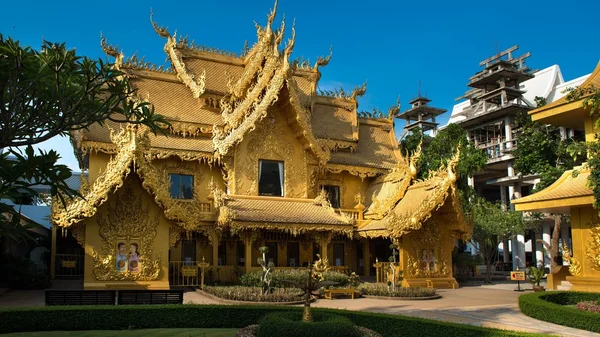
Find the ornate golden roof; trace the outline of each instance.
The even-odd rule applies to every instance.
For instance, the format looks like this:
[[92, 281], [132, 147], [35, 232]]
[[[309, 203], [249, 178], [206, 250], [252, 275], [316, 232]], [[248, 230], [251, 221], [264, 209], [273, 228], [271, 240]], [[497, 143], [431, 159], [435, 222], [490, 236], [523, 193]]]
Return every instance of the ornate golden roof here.
[[[407, 188], [405, 193], [401, 193], [401, 189], [406, 186], [406, 181], [401, 179], [393, 179], [386, 187], [392, 189], [400, 189], [401, 199], [395, 204], [386, 203], [390, 210], [381, 217], [374, 211], [383, 209], [377, 206], [378, 201], [376, 198], [370, 207], [373, 220], [367, 220], [357, 231], [358, 235], [365, 237], [376, 237], [381, 236], [397, 238], [412, 231], [419, 230], [428, 219], [432, 217], [435, 212], [439, 212], [443, 206], [448, 205], [443, 215], [445, 224], [454, 232], [463, 238], [469, 238], [472, 232], [472, 224], [466, 223], [462, 210], [455, 185], [456, 179], [455, 171], [460, 153], [459, 152], [443, 167], [430, 178], [424, 181], [419, 182]], [[393, 200], [399, 196], [386, 195], [382, 200]]]
[[566, 212], [569, 212], [570, 207], [592, 205], [594, 201], [593, 192], [588, 186], [588, 180], [590, 173], [589, 168], [584, 166], [564, 172], [560, 178], [551, 185], [544, 189], [538, 192], [522, 198], [511, 200], [515, 206], [515, 210], [520, 211]]
[[228, 195], [221, 201], [216, 201], [216, 204], [223, 204], [219, 208], [218, 224], [234, 231], [249, 229], [272, 229], [285, 231], [294, 234], [299, 234], [305, 231], [330, 231], [346, 233], [351, 235], [353, 231], [353, 219], [343, 214], [337, 214], [328, 202], [322, 197], [315, 199], [306, 199], [233, 195]]
[[[125, 72], [133, 87], [137, 88], [139, 98], [153, 104], [157, 113], [165, 116], [173, 126], [169, 131], [173, 135], [179, 135], [191, 138], [182, 140], [172, 137], [163, 139], [159, 135], [151, 144], [160, 144], [160, 150], [210, 152], [217, 158], [228, 155], [230, 149], [234, 146], [266, 116], [268, 108], [276, 102], [289, 113], [287, 118], [293, 122], [292, 127], [307, 150], [314, 154], [322, 166], [330, 162], [329, 171], [345, 170], [362, 177], [384, 174], [397, 163], [398, 155], [394, 153], [397, 146], [391, 121], [383, 130], [378, 130], [369, 123], [370, 118], [357, 118], [357, 98], [366, 92], [366, 83], [347, 93], [343, 91], [317, 91], [317, 85], [321, 75], [319, 69], [330, 61], [331, 55], [319, 58], [315, 64], [289, 60], [295, 41], [295, 31], [293, 25], [291, 37], [282, 49], [285, 19], [277, 30], [272, 28], [276, 13], [276, 3], [264, 27], [257, 25], [257, 42], [240, 55], [195, 45], [186, 38], [178, 37], [166, 28], [160, 27], [151, 19], [152, 26], [158, 35], [166, 39], [164, 50], [171, 63], [171, 70], [157, 69], [134, 56], [128, 62], [118, 48], [110, 46], [103, 37], [100, 45], [106, 53], [116, 58], [115, 66]], [[115, 153], [114, 146], [109, 145], [108, 129], [91, 128], [80, 133], [84, 141], [77, 144], [109, 153]], [[204, 139], [197, 141], [191, 139], [212, 136], [212, 148], [208, 147]], [[331, 150], [349, 150], [353, 151], [339, 151], [330, 155]], [[359, 142], [361, 133], [365, 139]]]

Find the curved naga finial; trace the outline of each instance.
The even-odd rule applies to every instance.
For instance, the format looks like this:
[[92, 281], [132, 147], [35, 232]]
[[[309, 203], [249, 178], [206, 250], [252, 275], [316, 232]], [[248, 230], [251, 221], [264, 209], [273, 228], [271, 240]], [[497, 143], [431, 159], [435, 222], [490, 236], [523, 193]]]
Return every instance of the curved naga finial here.
[[296, 22], [294, 18], [291, 29], [291, 36], [288, 40], [284, 49], [284, 57], [286, 62], [290, 61], [288, 59], [294, 47], [295, 43], [295, 35], [296, 37], [295, 24]]
[[104, 52], [109, 56], [111, 56], [115, 58], [115, 67], [116, 69], [120, 69], [123, 63], [123, 57], [124, 59], [123, 53], [118, 52], [118, 46], [112, 46], [108, 44], [106, 39], [101, 32], [101, 47]]
[[367, 82], [365, 79], [365, 82], [360, 86], [355, 88], [352, 92], [352, 99], [356, 100], [356, 98], [362, 96], [366, 93], [367, 89]]
[[447, 165], [447, 172], [449, 177], [452, 182], [455, 182], [457, 179], [456, 169], [459, 162], [460, 156], [460, 143], [457, 147], [456, 153], [454, 155], [449, 161]]
[[170, 37], [170, 34], [167, 27], [159, 27], [157, 23], [153, 21], [153, 11], [151, 10], [150, 16], [150, 20], [153, 27], [156, 33], [160, 36], [166, 38]]
[[401, 107], [400, 101], [400, 97], [399, 95], [396, 104], [397, 105], [392, 106], [388, 111], [388, 119], [393, 119], [398, 112], [400, 111]]
[[418, 166], [417, 162], [421, 156], [422, 152], [422, 148], [423, 138], [421, 138], [421, 140], [410, 158], [409, 164], [409, 168], [410, 174], [413, 179], [417, 176], [418, 170]]
[[328, 56], [327, 57], [319, 56], [313, 68], [314, 70], [318, 70], [318, 67], [322, 67], [327, 66], [332, 56], [332, 46], [330, 46], [330, 51]]

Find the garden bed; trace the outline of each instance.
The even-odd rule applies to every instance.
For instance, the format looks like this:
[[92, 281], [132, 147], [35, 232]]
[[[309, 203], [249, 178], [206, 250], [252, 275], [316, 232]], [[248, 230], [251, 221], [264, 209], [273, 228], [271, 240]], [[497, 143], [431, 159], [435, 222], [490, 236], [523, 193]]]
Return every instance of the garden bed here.
[[[275, 312], [301, 312], [302, 308], [285, 306], [213, 305], [125, 305], [121, 306], [89, 306], [0, 308], [0, 333], [39, 331], [113, 330], [172, 328], [235, 328], [240, 329], [259, 322], [265, 315]], [[355, 324], [375, 331], [383, 336], [422, 337], [420, 336], [477, 337], [516, 336], [540, 336], [540, 335], [493, 329], [398, 315], [316, 308], [312, 310], [314, 314], [322, 312], [347, 317]]]
[[397, 287], [395, 291], [388, 291], [387, 285], [382, 283], [363, 283], [356, 289], [363, 297], [370, 298], [398, 300], [428, 300], [442, 298], [438, 293], [437, 295], [436, 289], [422, 288], [417, 287], [415, 288], [411, 288]]
[[537, 319], [557, 324], [580, 329], [596, 332], [600, 332], [600, 314], [596, 312], [592, 312], [576, 308], [577, 304], [584, 302], [596, 302], [600, 300], [600, 293], [576, 292], [568, 291], [570, 292], [557, 291], [555, 292], [544, 292], [527, 294], [519, 297], [519, 307], [524, 314]]
[[300, 296], [301, 292], [299, 289], [291, 288], [274, 288], [272, 292], [262, 296], [262, 288], [257, 287], [235, 286], [206, 286], [202, 289], [197, 291], [210, 298], [223, 302], [246, 304], [262, 304], [285, 305], [301, 304], [304, 303]]

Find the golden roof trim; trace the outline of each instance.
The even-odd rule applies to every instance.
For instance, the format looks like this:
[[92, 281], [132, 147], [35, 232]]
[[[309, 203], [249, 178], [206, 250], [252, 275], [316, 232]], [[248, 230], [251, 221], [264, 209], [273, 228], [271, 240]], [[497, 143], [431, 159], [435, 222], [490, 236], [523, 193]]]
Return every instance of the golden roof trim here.
[[125, 66], [124, 67], [127, 73], [134, 77], [141, 78], [150, 79], [169, 82], [176, 83], [181, 83], [174, 72], [160, 72], [156, 70], [145, 69], [135, 68], [129, 68]]
[[318, 138], [318, 140], [321, 144], [325, 146], [331, 151], [335, 151], [341, 149], [349, 149], [353, 152], [356, 151], [358, 146], [357, 141], [352, 141], [340, 140], [330, 139]]
[[345, 171], [351, 174], [359, 177], [362, 179], [369, 177], [373, 177], [387, 173], [391, 170], [386, 169], [362, 166], [358, 166], [339, 164], [328, 163], [324, 168], [326, 170], [333, 173], [340, 173]]
[[523, 210], [548, 209], [575, 206], [580, 205], [593, 204], [593, 192], [588, 186], [587, 177], [591, 172], [588, 166], [585, 164], [572, 170], [566, 171], [552, 184], [539, 192], [517, 199], [511, 201], [519, 211]]
[[350, 225], [315, 224], [307, 223], [289, 223], [267, 222], [258, 222], [246, 221], [230, 220], [225, 224], [221, 224], [221, 226], [230, 228], [234, 233], [249, 229], [264, 229], [277, 230], [285, 232], [295, 236], [311, 232], [319, 231], [328, 232], [340, 233], [352, 238], [354, 234], [354, 226]]
[[184, 58], [190, 58], [203, 60], [212, 61], [219, 63], [226, 64], [234, 66], [244, 67], [244, 59], [238, 56], [226, 55], [213, 51], [209, 49], [189, 49], [191, 48], [176, 46], [183, 59]]

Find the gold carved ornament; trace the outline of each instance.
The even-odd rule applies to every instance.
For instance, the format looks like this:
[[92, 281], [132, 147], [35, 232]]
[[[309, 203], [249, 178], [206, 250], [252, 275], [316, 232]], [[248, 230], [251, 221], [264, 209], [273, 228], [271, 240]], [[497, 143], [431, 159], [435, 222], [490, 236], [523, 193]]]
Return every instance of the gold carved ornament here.
[[334, 164], [328, 163], [324, 168], [325, 170], [336, 174], [341, 173], [345, 171], [352, 175], [357, 176], [363, 180], [366, 178], [374, 177], [388, 173], [391, 170], [386, 169], [366, 167], [349, 165], [339, 164]]
[[[438, 224], [430, 220], [422, 226], [421, 230], [415, 233], [415, 237], [412, 243], [412, 247], [411, 254], [408, 254], [407, 265], [407, 271], [406, 275], [410, 277], [420, 278], [439, 277], [450, 277], [451, 271], [446, 262], [448, 258], [443, 245], [441, 235], [442, 231]], [[434, 269], [428, 263], [425, 266], [421, 258], [423, 250], [434, 252], [434, 264]], [[436, 254], [436, 247], [439, 247], [438, 254]]]
[[582, 268], [578, 260], [572, 256], [572, 252], [569, 250], [567, 246], [563, 244], [562, 250], [563, 260], [569, 263], [569, 271], [572, 275], [576, 276], [581, 275], [582, 271]]
[[[136, 198], [131, 181], [121, 191], [116, 193], [113, 200], [109, 204], [106, 217], [98, 211], [97, 220], [100, 236], [103, 240], [101, 252], [97, 252], [92, 246], [92, 256], [94, 260], [93, 275], [96, 280], [101, 281], [150, 281], [159, 279], [161, 275], [161, 262], [162, 250], [155, 257], [152, 248], [157, 232], [160, 216], [150, 216], [150, 210], [149, 205], [142, 202], [142, 196]], [[119, 272], [116, 267], [115, 255], [117, 251], [117, 242], [126, 242], [137, 241], [138, 245], [141, 265], [138, 272], [127, 271]]]
[[194, 98], [199, 98], [205, 91], [205, 80], [206, 72], [204, 70], [199, 80], [195, 79], [193, 74], [189, 74], [184, 63], [181, 59], [176, 49], [177, 43], [175, 35], [171, 36], [169, 33], [167, 28], [160, 27], [152, 20], [153, 14], [151, 11], [150, 20], [155, 31], [158, 35], [167, 39], [164, 49], [170, 60], [178, 79], [190, 89]]
[[[286, 197], [301, 198], [305, 198], [307, 194], [306, 186], [307, 184], [307, 174], [306, 161], [298, 159], [298, 154], [291, 142], [286, 141], [289, 136], [284, 131], [285, 126], [282, 120], [276, 120], [277, 126], [258, 124], [257, 128], [247, 136], [246, 149], [239, 147], [235, 156], [239, 161], [238, 171], [241, 173], [236, 182], [236, 191], [241, 191], [241, 194], [258, 195], [258, 189], [256, 183], [258, 179], [258, 164], [260, 159], [269, 160], [283, 161], [285, 166], [284, 183], [284, 193]], [[244, 182], [252, 182], [252, 185], [244, 187]]]
[[589, 231], [589, 236], [590, 238], [586, 250], [586, 257], [590, 260], [592, 269], [597, 270], [595, 271], [600, 271], [600, 223], [595, 215], [593, 221], [592, 221], [590, 230]]
[[323, 188], [320, 193], [313, 201], [314, 204], [318, 205], [327, 209], [330, 214], [335, 218], [340, 221], [344, 222], [345, 224], [352, 225], [354, 224], [354, 219], [348, 214], [342, 211], [336, 212], [335, 208], [333, 208], [328, 198], [326, 191]]

